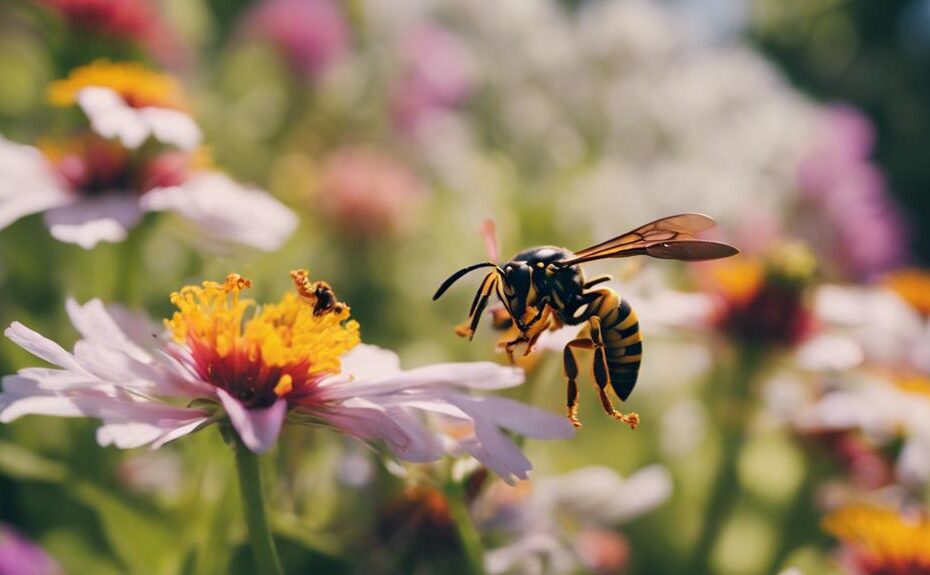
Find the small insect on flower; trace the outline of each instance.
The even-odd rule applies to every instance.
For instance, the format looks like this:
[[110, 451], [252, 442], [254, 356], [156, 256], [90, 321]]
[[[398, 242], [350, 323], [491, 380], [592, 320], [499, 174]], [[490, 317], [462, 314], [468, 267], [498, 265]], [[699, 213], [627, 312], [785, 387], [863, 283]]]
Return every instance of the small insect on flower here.
[[[579, 393], [576, 382], [578, 367], [572, 348], [594, 349], [594, 378], [604, 410], [614, 418], [636, 428], [640, 419], [636, 413], [623, 414], [614, 408], [606, 390], [610, 386], [621, 400], [626, 400], [636, 383], [642, 356], [641, 336], [637, 316], [627, 301], [608, 288], [592, 289], [595, 285], [611, 280], [607, 275], [586, 280], [579, 264], [600, 259], [645, 255], [657, 258], [696, 261], [723, 258], [737, 254], [738, 250], [730, 245], [696, 238], [696, 234], [715, 226], [714, 221], [707, 216], [690, 213], [663, 218], [596, 245], [574, 253], [564, 248], [545, 246], [524, 250], [503, 266], [491, 261], [475, 264], [459, 270], [442, 283], [433, 297], [437, 300], [456, 281], [473, 270], [489, 267], [493, 269], [482, 282], [472, 304], [466, 325], [458, 326], [456, 334], [471, 339], [491, 296], [495, 293], [519, 331], [519, 336], [503, 345], [510, 356], [517, 345], [526, 344], [525, 355], [529, 354], [542, 332], [566, 325], [583, 325], [578, 337], [567, 344], [563, 353], [565, 373], [568, 379], [567, 416], [575, 427], [581, 427], [577, 414]], [[494, 239], [488, 239], [489, 252], [496, 252]], [[486, 227], [486, 236], [493, 236], [493, 229]]]
[[97, 299], [82, 306], [70, 300], [66, 309], [82, 337], [72, 353], [16, 322], [6, 330], [6, 336], [25, 349], [61, 369], [27, 368], [4, 378], [0, 402], [0, 421], [7, 422], [28, 414], [99, 418], [105, 423], [97, 431], [98, 443], [126, 448], [150, 445], [157, 447], [215, 422], [229, 421], [245, 445], [257, 453], [273, 447], [284, 421], [329, 427], [367, 442], [383, 442], [401, 459], [418, 462], [435, 461], [445, 453], [471, 455], [505, 478], [525, 478], [532, 465], [503, 429], [538, 438], [570, 437], [573, 429], [562, 418], [503, 397], [469, 395], [466, 390], [493, 390], [521, 384], [522, 371], [488, 362], [436, 364], [402, 372], [396, 354], [360, 342], [359, 324], [350, 318], [350, 310], [325, 282], [311, 282], [303, 269], [290, 273], [296, 289], [276, 303], [260, 306], [241, 295], [252, 282], [234, 273], [223, 281], [187, 286], [170, 295], [177, 310], [165, 323], [167, 334], [158, 335], [157, 326], [120, 308], [106, 307]]

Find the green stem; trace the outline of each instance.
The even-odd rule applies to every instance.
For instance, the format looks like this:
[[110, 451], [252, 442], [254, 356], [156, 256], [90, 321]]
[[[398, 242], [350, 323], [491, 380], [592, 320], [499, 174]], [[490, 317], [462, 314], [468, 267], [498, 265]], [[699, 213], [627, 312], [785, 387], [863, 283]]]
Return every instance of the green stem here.
[[116, 265], [113, 275], [116, 282], [114, 288], [114, 300], [133, 307], [141, 303], [140, 292], [141, 280], [146, 271], [144, 267], [144, 247], [153, 223], [150, 218], [144, 218], [121, 244], [117, 246]]
[[262, 487], [259, 457], [241, 442], [237, 435], [235, 441], [236, 464], [238, 473], [245, 517], [257, 573], [272, 575], [284, 575], [276, 550], [267, 518]]
[[747, 435], [747, 424], [749, 420], [751, 385], [760, 364], [761, 350], [747, 348], [739, 350], [727, 382], [728, 389], [716, 390], [723, 393], [717, 416], [722, 431], [720, 463], [713, 481], [703, 516], [704, 520], [691, 559], [691, 572], [698, 574], [710, 573], [711, 555], [720, 535], [736, 504], [740, 493], [738, 473], [739, 456]]
[[464, 488], [460, 483], [450, 481], [446, 486], [445, 492], [450, 512], [465, 553], [469, 568], [469, 573], [476, 575], [485, 575], [484, 553], [479, 534], [470, 515], [466, 502]]
[[781, 536], [768, 568], [765, 572], [771, 575], [776, 575], [783, 570], [782, 565], [792, 552], [810, 537], [809, 529], [811, 525], [817, 525], [817, 512], [812, 504], [816, 483], [815, 463], [806, 463], [802, 481], [787, 511], [781, 519]]

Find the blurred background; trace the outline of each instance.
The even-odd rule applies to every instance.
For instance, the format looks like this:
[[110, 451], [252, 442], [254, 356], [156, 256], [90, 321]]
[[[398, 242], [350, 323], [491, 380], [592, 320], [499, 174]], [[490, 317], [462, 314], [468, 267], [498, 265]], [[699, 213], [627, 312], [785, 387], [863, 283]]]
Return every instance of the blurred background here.
[[[331, 283], [361, 324], [363, 340], [397, 350], [407, 368], [433, 361], [497, 359], [495, 332], [487, 320], [471, 343], [454, 336], [479, 280], [463, 281], [437, 304], [430, 295], [450, 272], [487, 257], [479, 229], [486, 217], [496, 221], [503, 259], [529, 246], [551, 244], [578, 250], [664, 215], [693, 211], [712, 215], [720, 225], [712, 237], [738, 245], [744, 255], [715, 265], [623, 260], [591, 263], [587, 274], [609, 273], [640, 315], [646, 349], [640, 382], [626, 406], [644, 418], [635, 433], [601, 414], [587, 381], [582, 382], [582, 429], [572, 441], [525, 446], [536, 468], [533, 484], [509, 488], [477, 473], [469, 503], [485, 546], [489, 573], [759, 574], [930, 573], [930, 537], [907, 557], [861, 557], [872, 526], [842, 528], [836, 513], [853, 505], [892, 514], [902, 530], [927, 519], [930, 471], [930, 227], [930, 3], [926, 0], [515, 0], [506, 2], [405, 0], [4, 0], [0, 5], [0, 136], [31, 146], [65, 130], [73, 118], [47, 102], [48, 84], [97, 59], [140, 61], [181, 80], [214, 165], [275, 195], [300, 215], [302, 225], [282, 250], [269, 254], [238, 250], [213, 255], [172, 218], [148, 215], [137, 258], [111, 243], [88, 250], [53, 240], [38, 216], [26, 217], [0, 232], [0, 324], [18, 320], [66, 345], [77, 338], [63, 311], [66, 296], [123, 301], [161, 318], [170, 314], [169, 292], [234, 270], [252, 280], [257, 301], [272, 301], [289, 288], [288, 270], [301, 266]], [[230, 455], [212, 429], [155, 452], [96, 447], [93, 422], [31, 417], [0, 428], [1, 554], [51, 554], [36, 573], [247, 573], [250, 568]], [[402, 468], [329, 432], [304, 428], [287, 431], [273, 458], [273, 523], [289, 573], [466, 573], [446, 502], [430, 488], [430, 468]], [[562, 413], [564, 396], [560, 349], [555, 343], [524, 362], [529, 383], [513, 392], [516, 398]], [[6, 339], [0, 343], [0, 373], [9, 374], [33, 361]], [[594, 466], [616, 474], [564, 475]], [[550, 526], [542, 539], [527, 526], [535, 522]]]

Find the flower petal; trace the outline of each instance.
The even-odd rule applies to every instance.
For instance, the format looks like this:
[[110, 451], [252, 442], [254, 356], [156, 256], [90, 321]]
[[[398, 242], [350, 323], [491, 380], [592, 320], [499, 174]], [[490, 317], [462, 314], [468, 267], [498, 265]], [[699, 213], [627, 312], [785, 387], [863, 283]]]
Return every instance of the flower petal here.
[[399, 407], [383, 407], [366, 400], [358, 399], [347, 401], [339, 412], [324, 415], [325, 419], [333, 425], [348, 434], [363, 440], [381, 440], [401, 459], [413, 462], [427, 462], [436, 460], [443, 455], [443, 450], [438, 438], [419, 421]]
[[188, 179], [183, 185], [153, 189], [142, 197], [143, 208], [150, 211], [173, 211], [195, 224], [200, 232], [209, 238], [235, 242], [266, 251], [276, 250], [283, 244], [296, 228], [298, 221], [296, 215], [288, 208], [264, 191], [243, 186], [222, 174], [214, 172], [201, 172]]
[[141, 119], [149, 128], [153, 136], [160, 142], [178, 147], [183, 150], [193, 150], [199, 145], [202, 139], [202, 132], [194, 120], [188, 115], [177, 110], [153, 107], [146, 107], [137, 111]]
[[394, 376], [368, 381], [358, 381], [348, 385], [334, 385], [325, 387], [325, 397], [334, 400], [382, 394], [393, 394], [403, 390], [412, 388], [458, 387], [487, 390], [501, 389], [520, 385], [525, 378], [522, 369], [502, 366], [491, 362], [467, 362], [465, 363], [444, 363], [432, 365], [401, 372]]
[[257, 453], [263, 453], [272, 447], [278, 436], [287, 410], [287, 401], [280, 397], [270, 408], [258, 409], [247, 409], [241, 402], [230, 395], [224, 390], [218, 389], [218, 396], [229, 418], [243, 442], [248, 448]]
[[70, 203], [75, 199], [61, 182], [54, 170], [39, 150], [33, 147], [17, 144], [0, 137], [0, 229], [4, 228], [21, 217]]
[[35, 356], [48, 362], [63, 368], [83, 371], [72, 355], [55, 342], [28, 328], [19, 322], [14, 322], [3, 333], [16, 344]]
[[132, 339], [127, 336], [116, 322], [107, 309], [99, 299], [93, 299], [82, 305], [77, 303], [73, 298], [68, 298], [66, 305], [67, 312], [72, 323], [85, 340], [100, 345], [104, 345], [120, 351], [139, 362], [149, 362], [152, 358], [146, 351], [134, 344]]
[[392, 351], [372, 345], [364, 344], [359, 344], [341, 358], [342, 369], [341, 374], [360, 381], [379, 379], [399, 374], [401, 370], [399, 356]]
[[98, 87], [88, 87], [81, 90], [77, 96], [78, 104], [87, 116], [91, 124], [92, 129], [98, 134], [109, 139], [118, 138], [128, 148], [133, 149], [137, 148], [149, 137], [151, 130], [149, 125], [135, 109], [131, 108], [117, 92], [108, 88]]
[[114, 195], [97, 198], [89, 198], [76, 203], [51, 209], [45, 213], [45, 220], [53, 237], [63, 242], [74, 243], [89, 250], [101, 241], [118, 242], [125, 240], [129, 230], [137, 224], [142, 215], [137, 198], [133, 196]]
[[523, 436], [541, 439], [563, 439], [573, 437], [575, 433], [575, 429], [566, 417], [554, 414], [542, 409], [536, 408], [505, 397], [489, 396], [491, 397], [460, 397], [449, 400], [455, 405], [459, 405], [463, 402], [469, 403], [474, 407], [468, 408], [477, 410], [501, 427], [509, 429]]

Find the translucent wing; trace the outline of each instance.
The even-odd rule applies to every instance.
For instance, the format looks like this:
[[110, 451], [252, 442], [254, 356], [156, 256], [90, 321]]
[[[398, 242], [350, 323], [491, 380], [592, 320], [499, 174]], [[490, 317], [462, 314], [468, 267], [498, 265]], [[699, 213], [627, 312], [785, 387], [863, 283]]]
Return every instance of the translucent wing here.
[[686, 213], [659, 219], [619, 236], [575, 253], [571, 259], [562, 261], [559, 265], [568, 266], [599, 259], [627, 257], [637, 255], [648, 255], [656, 258], [695, 261], [723, 258], [737, 254], [738, 250], [730, 245], [711, 241], [696, 239], [696, 234], [714, 227], [715, 223], [709, 216], [693, 213]]

